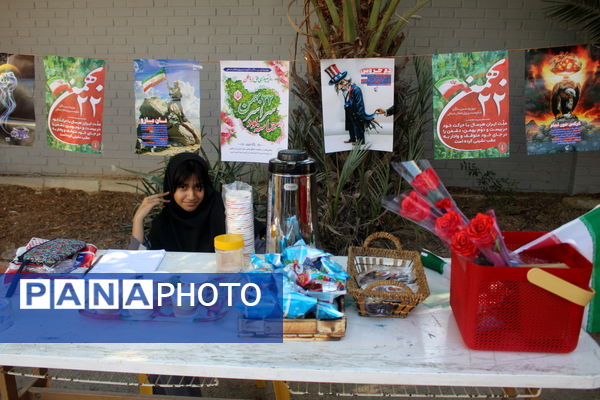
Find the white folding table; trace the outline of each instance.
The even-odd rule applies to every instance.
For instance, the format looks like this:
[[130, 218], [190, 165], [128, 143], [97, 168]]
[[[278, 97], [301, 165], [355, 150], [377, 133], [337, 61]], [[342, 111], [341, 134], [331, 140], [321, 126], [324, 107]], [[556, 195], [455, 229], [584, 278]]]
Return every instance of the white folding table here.
[[[346, 308], [348, 323], [345, 337], [338, 341], [285, 342], [278, 344], [0, 344], [0, 365], [15, 367], [29, 367], [121, 372], [144, 374], [177, 375], [258, 380], [397, 385], [431, 385], [442, 386], [591, 389], [600, 387], [600, 346], [582, 330], [577, 348], [573, 352], [564, 354], [474, 351], [465, 347], [448, 304], [448, 279], [428, 269], [427, 275], [432, 295], [405, 319], [359, 317], [353, 304]], [[158, 269], [171, 272], [214, 272], [214, 255], [198, 253], [168, 253]], [[6, 366], [3, 371], [3, 384], [7, 383]], [[345, 265], [345, 258], [340, 257], [336, 259]]]

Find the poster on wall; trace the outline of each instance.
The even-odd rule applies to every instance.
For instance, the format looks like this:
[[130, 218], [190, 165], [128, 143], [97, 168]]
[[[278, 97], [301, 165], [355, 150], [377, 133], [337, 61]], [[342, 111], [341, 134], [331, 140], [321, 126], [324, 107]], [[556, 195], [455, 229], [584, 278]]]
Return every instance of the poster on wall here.
[[34, 56], [27, 55], [0, 53], [0, 125], [1, 143], [12, 145], [22, 145], [31, 146], [35, 138], [35, 118], [33, 97], [35, 80], [34, 61]]
[[393, 147], [394, 81], [394, 58], [363, 58], [361, 59], [333, 59], [321, 60], [321, 78], [324, 144], [326, 153], [348, 151], [357, 145], [366, 145], [372, 150], [392, 152]]
[[222, 161], [235, 161], [268, 163], [270, 159], [277, 157], [278, 151], [288, 147], [289, 80], [289, 61], [221, 61], [221, 124], [220, 135], [221, 157]]
[[432, 57], [433, 101], [434, 158], [439, 159], [491, 158], [509, 157], [509, 63], [507, 51], [484, 51], [482, 52], [439, 54]]
[[47, 114], [47, 141], [50, 148], [87, 153], [102, 153], [102, 131], [105, 79], [105, 60], [72, 57], [50, 56], [44, 56], [43, 61], [46, 78], [46, 88], [45, 99]]
[[200, 62], [191, 60], [161, 59], [134, 59], [135, 100], [136, 132], [137, 133], [135, 153], [142, 154], [169, 156], [182, 152], [192, 152], [198, 149], [201, 145], [200, 108]]
[[600, 101], [600, 48], [593, 46], [571, 46], [551, 48], [526, 50], [525, 117], [525, 129], [528, 155], [545, 154], [572, 151], [583, 151], [600, 150], [600, 109], [597, 105]]

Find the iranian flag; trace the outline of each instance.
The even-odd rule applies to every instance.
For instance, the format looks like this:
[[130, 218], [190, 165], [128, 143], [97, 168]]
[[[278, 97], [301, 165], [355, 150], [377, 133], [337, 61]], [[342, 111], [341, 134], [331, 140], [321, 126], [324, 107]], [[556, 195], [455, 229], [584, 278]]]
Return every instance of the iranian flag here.
[[[574, 247], [587, 259], [594, 264], [592, 276], [591, 288], [600, 293], [600, 205], [578, 218], [569, 222], [514, 251], [518, 253], [528, 249], [542, 248], [551, 245], [561, 243], [569, 243]], [[592, 332], [596, 332], [600, 331], [600, 297], [597, 293], [592, 299], [589, 305], [587, 331]]]
[[470, 90], [465, 82], [457, 78], [453, 77], [446, 77], [442, 79], [435, 83], [436, 88], [447, 100], [454, 94], [460, 90], [469, 89]]
[[53, 78], [48, 81], [48, 84], [53, 96], [57, 96], [58, 94], [64, 90], [66, 90], [70, 89], [70, 86], [64, 79], [60, 78]]
[[142, 87], [144, 92], [146, 92], [151, 88], [166, 80], [167, 80], [166, 74], [164, 68], [163, 68], [158, 71], [158, 72], [142, 81]]

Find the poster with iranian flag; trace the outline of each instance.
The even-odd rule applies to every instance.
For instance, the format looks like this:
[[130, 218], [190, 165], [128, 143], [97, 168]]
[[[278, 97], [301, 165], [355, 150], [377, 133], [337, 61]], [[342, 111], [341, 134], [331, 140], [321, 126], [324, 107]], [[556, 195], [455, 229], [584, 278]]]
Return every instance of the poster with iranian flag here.
[[105, 60], [72, 57], [44, 56], [43, 61], [46, 78], [46, 87], [45, 100], [47, 112], [47, 141], [49, 147], [59, 149], [84, 153], [102, 153], [102, 145], [103, 115], [105, 78]]
[[255, 162], [268, 163], [270, 159], [277, 157], [278, 151], [288, 147], [289, 78], [289, 61], [221, 61], [221, 129], [220, 133], [221, 159], [225, 161]]
[[496, 158], [509, 156], [509, 63], [507, 50], [464, 53], [440, 54], [432, 56], [433, 98], [434, 159]]
[[200, 104], [200, 74], [201, 66], [198, 61], [173, 59], [135, 59], [134, 63], [136, 134], [135, 153], [140, 154], [169, 156], [182, 152], [192, 152], [198, 150], [201, 145]]

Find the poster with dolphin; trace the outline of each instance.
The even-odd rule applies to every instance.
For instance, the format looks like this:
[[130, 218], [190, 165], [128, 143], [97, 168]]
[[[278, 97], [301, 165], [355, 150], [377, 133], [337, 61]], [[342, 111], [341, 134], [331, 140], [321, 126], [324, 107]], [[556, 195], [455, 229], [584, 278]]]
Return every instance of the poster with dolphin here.
[[573, 151], [587, 151], [600, 150], [600, 109], [598, 105], [600, 98], [600, 49], [596, 46], [580, 46], [533, 49], [526, 51], [525, 64], [525, 128], [527, 151], [529, 155], [546, 154]]
[[104, 102], [105, 74], [105, 61], [96, 59], [54, 56], [44, 56], [43, 61], [46, 78], [46, 85], [45, 100], [47, 112], [47, 141], [50, 148], [86, 153], [102, 153], [103, 114]]
[[432, 56], [433, 103], [434, 159], [497, 158], [509, 156], [509, 63], [507, 50], [463, 53], [440, 54]]
[[0, 142], [4, 144], [32, 146], [35, 138], [35, 118], [33, 97], [35, 80], [34, 61], [34, 56], [27, 55], [0, 53]]

